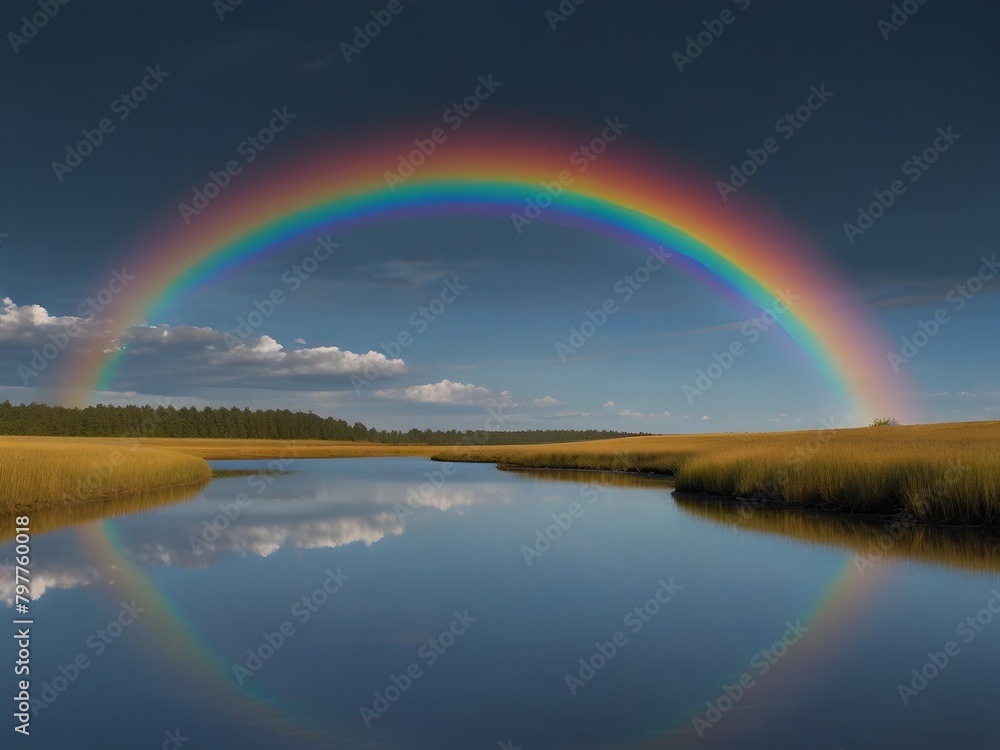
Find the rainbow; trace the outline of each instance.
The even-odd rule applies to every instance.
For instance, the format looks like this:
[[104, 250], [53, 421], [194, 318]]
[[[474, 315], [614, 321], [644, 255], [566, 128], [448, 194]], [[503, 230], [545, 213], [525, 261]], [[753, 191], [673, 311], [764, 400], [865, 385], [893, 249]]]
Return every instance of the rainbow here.
[[[807, 631], [765, 675], [760, 675], [747, 663], [714, 684], [706, 684], [701, 703], [673, 712], [659, 721], [658, 726], [643, 731], [634, 739], [639, 746], [699, 747], [708, 739], [717, 744], [746, 742], [764, 726], [780, 726], [780, 714], [793, 710], [804, 698], [803, 683], [814, 681], [834, 662], [864, 621], [863, 615], [875, 601], [876, 595], [887, 586], [889, 576], [881, 569], [865, 575], [858, 571], [854, 554], [844, 557], [839, 569], [817, 597], [812, 607], [800, 620]], [[698, 736], [693, 723], [696, 717], [704, 717], [708, 703], [722, 695], [722, 685], [735, 685], [746, 671], [750, 673], [756, 682], [739, 703], [713, 727], [703, 729], [704, 737]], [[774, 635], [780, 636], [781, 626]]]
[[[105, 520], [82, 526], [78, 532], [84, 549], [99, 564], [117, 598], [135, 599], [145, 610], [140, 619], [148, 636], [152, 636], [165, 661], [196, 689], [208, 706], [220, 705], [242, 723], [263, 727], [278, 736], [304, 743], [331, 743], [334, 731], [304, 714], [301, 710], [258, 689], [238, 685], [232, 676], [231, 665], [200, 638], [176, 605], [156, 585], [142, 568], [135, 564], [124, 549], [115, 521]], [[864, 576], [857, 571], [853, 556], [848, 555], [802, 619], [809, 630], [800, 643], [795, 644], [767, 676], [759, 677], [748, 695], [753, 701], [749, 712], [743, 707], [706, 732], [716, 742], [736, 734], [744, 737], [786, 710], [793, 710], [796, 701], [802, 698], [800, 682], [822, 673], [824, 667], [840, 653], [887, 578], [878, 570]], [[706, 702], [673, 711], [632, 737], [636, 745], [678, 747], [700, 744], [691, 720], [705, 712]], [[371, 738], [360, 738], [355, 733], [340, 731], [336, 739], [338, 747], [376, 748]], [[722, 684], [734, 684], [742, 674], [737, 671], [704, 686], [704, 700], [718, 698]]]
[[[414, 149], [413, 142], [390, 139], [327, 154], [312, 152], [281, 167], [234, 177], [232, 184], [186, 225], [177, 214], [140, 243], [140, 251], [124, 261], [135, 278], [109, 309], [110, 330], [106, 340], [75, 351], [61, 381], [73, 404], [85, 404], [95, 391], [112, 388], [122, 351], [119, 341], [130, 328], [163, 313], [192, 290], [323, 232], [348, 230], [380, 222], [423, 217], [486, 216], [511, 218], [511, 242], [532, 226], [512, 216], [573, 227], [624, 240], [644, 250], [662, 247], [673, 252], [679, 263], [762, 310], [772, 307], [777, 294], [786, 292], [798, 298], [778, 322], [811, 361], [840, 402], [859, 419], [889, 413], [911, 422], [914, 416], [900, 394], [907, 390], [887, 366], [884, 343], [847, 289], [803, 239], [758, 208], [752, 214], [720, 201], [710, 180], [644, 152], [634, 154], [618, 143], [609, 143], [606, 154], [589, 163], [575, 157], [571, 138], [514, 138], [493, 133], [478, 137], [464, 133], [443, 144], [405, 179], [398, 178], [400, 158]], [[543, 208], [529, 213], [530, 201]]]
[[[331, 740], [330, 730], [307, 716], [298, 708], [287, 704], [250, 685], [239, 686], [233, 675], [232, 665], [210, 648], [187, 622], [178, 608], [157, 586], [145, 571], [130, 558], [124, 548], [115, 522], [109, 519], [80, 527], [78, 534], [83, 547], [108, 579], [108, 586], [118, 600], [133, 599], [145, 610], [138, 621], [146, 634], [153, 639], [165, 662], [191, 685], [192, 690], [209, 707], [221, 706], [243, 724], [262, 727], [279, 736], [305, 743], [325, 743]], [[369, 747], [350, 740], [347, 736], [339, 738], [340, 747]]]

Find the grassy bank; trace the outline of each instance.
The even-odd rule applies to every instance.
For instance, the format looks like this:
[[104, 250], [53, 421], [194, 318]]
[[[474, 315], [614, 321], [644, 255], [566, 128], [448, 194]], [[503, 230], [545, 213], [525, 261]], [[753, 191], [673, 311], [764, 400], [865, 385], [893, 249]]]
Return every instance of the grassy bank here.
[[202, 459], [252, 459], [393, 456], [430, 456], [440, 460], [494, 462], [505, 468], [567, 469], [642, 472], [671, 476], [679, 492], [770, 501], [856, 512], [911, 516], [917, 520], [963, 524], [1000, 524], [1000, 421], [773, 433], [655, 436], [544, 445], [494, 446], [441, 446], [371, 444], [343, 441], [297, 441], [209, 439], [144, 439], [137, 444], [110, 439], [0, 438], [0, 469], [5, 477], [0, 493], [0, 512], [14, 508], [89, 500], [160, 487], [208, 480], [210, 471]]
[[16, 437], [0, 439], [0, 514], [32, 511], [39, 508], [66, 506], [124, 496], [149, 490], [208, 482], [211, 472], [206, 462], [196, 456], [173, 451], [137, 445], [134, 441], [70, 438]]
[[760, 499], [858, 512], [911, 515], [918, 520], [972, 524], [1000, 522], [1000, 422], [965, 423], [772, 433], [640, 437], [587, 443], [508, 448], [478, 447], [438, 451], [434, 457], [440, 460], [489, 461], [506, 468], [595, 469], [659, 473], [672, 476], [678, 491], [735, 498]]
[[348, 441], [244, 439], [177, 438], [148, 438], [140, 441], [143, 446], [168, 449], [185, 453], [209, 460], [245, 460], [287, 458], [333, 458], [411, 456], [429, 456], [441, 450], [441, 446], [413, 445], [397, 445]]
[[441, 448], [428, 446], [400, 446], [342, 441], [304, 441], [205, 439], [142, 439], [38, 437], [0, 437], [0, 515], [35, 511], [42, 508], [56, 509], [86, 504], [97, 508], [100, 501], [111, 501], [139, 493], [148, 493], [174, 487], [187, 487], [205, 483], [213, 477], [206, 460], [242, 459], [365, 457], [372, 456], [429, 456]]

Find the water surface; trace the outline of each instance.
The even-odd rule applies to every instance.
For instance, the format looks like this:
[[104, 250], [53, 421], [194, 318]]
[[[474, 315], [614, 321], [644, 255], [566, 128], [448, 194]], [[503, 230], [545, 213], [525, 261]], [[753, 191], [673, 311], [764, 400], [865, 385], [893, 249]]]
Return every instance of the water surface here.
[[[501, 472], [490, 465], [434, 463], [420, 458], [294, 460], [285, 475], [216, 479], [191, 499], [128, 504], [111, 520], [43, 518], [32, 544], [33, 615], [32, 692], [46, 702], [32, 722], [33, 747], [157, 748], [179, 731], [184, 747], [295, 748], [773, 748], [996, 747], [992, 711], [1000, 695], [995, 669], [1000, 652], [1000, 559], [995, 542], [874, 527], [679, 498], [664, 480], [591, 473]], [[0, 589], [11, 619], [12, 577], [6, 569]], [[269, 462], [213, 462], [220, 468], [263, 466]], [[13, 557], [13, 545], [0, 543], [0, 560]]]

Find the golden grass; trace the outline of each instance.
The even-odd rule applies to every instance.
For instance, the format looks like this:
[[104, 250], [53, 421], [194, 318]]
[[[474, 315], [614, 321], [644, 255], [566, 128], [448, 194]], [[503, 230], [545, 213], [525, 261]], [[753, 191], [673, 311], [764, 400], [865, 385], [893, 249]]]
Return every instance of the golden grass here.
[[172, 451], [141, 446], [134, 441], [74, 438], [26, 437], [0, 438], [0, 513], [28, 512], [38, 508], [77, 504], [160, 488], [208, 482], [211, 470], [205, 461], [195, 456]]
[[661, 473], [673, 476], [677, 490], [728, 497], [763, 498], [775, 501], [834, 506], [844, 510], [889, 513], [910, 513], [915, 519], [970, 524], [1000, 522], [1000, 421], [794, 432], [640, 437], [557, 445], [444, 449], [434, 454], [436, 459], [496, 462], [503, 467], [618, 470]]
[[197, 456], [207, 460], [294, 458], [334, 458], [408, 456], [429, 456], [441, 450], [440, 446], [414, 445], [391, 445], [348, 441], [240, 439], [162, 438], [146, 438], [139, 441], [142, 446], [165, 448]]

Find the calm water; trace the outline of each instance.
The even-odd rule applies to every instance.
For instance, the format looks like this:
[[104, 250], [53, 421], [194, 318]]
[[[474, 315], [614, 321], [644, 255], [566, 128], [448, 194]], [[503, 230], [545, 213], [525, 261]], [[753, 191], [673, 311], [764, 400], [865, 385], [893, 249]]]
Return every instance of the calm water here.
[[[295, 461], [284, 476], [217, 479], [191, 500], [150, 508], [132, 502], [133, 514], [41, 532], [67, 519], [38, 518], [32, 546], [32, 693], [39, 703], [30, 745], [37, 748], [482, 748], [883, 748], [998, 747], [995, 710], [1000, 695], [1000, 558], [995, 545], [917, 533], [887, 534], [838, 520], [812, 519], [674, 498], [669, 484], [630, 477], [499, 472], [492, 465], [441, 465], [418, 458]], [[13, 619], [11, 571], [5, 569], [0, 588], [7, 620]], [[434, 489], [425, 473], [453, 469]], [[9, 677], [15, 651], [5, 647], [2, 668]], [[225, 467], [261, 466], [267, 462], [214, 462]], [[0, 557], [13, 559], [13, 545], [5, 541]], [[874, 555], [879, 539], [891, 554]]]

